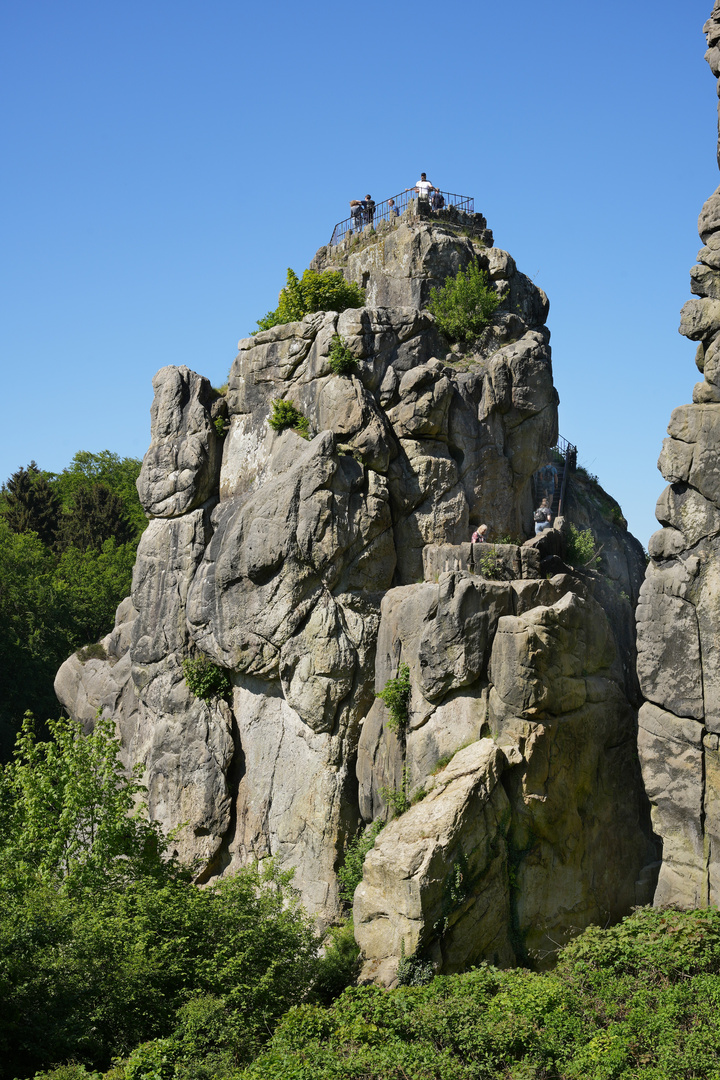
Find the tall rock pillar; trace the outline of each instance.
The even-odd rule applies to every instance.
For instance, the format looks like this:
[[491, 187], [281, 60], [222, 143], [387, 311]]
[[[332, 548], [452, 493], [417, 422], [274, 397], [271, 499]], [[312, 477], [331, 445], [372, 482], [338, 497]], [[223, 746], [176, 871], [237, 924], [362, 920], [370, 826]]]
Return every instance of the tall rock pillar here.
[[[640, 712], [639, 750], [655, 830], [662, 842], [662, 861], [654, 903], [702, 906], [720, 901], [720, 187], [702, 207], [698, 225], [703, 245], [690, 275], [693, 298], [682, 308], [680, 332], [698, 344], [696, 363], [705, 378], [694, 387], [692, 403], [673, 410], [658, 466], [668, 485], [658, 500], [656, 515], [662, 527], [649, 541], [650, 560], [637, 611], [639, 678], [646, 701]], [[704, 27], [709, 47], [706, 58], [716, 78], [720, 77], [720, 0], [716, 0], [712, 15]]]

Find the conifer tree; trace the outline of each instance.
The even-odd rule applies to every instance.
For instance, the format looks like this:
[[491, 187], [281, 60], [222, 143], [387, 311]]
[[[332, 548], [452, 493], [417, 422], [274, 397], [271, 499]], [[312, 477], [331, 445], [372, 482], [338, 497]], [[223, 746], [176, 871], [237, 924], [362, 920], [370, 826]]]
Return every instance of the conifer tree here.
[[61, 501], [59, 496], [39, 469], [35, 461], [31, 461], [27, 469], [22, 467], [13, 474], [3, 486], [4, 506], [2, 511], [11, 529], [16, 533], [35, 532], [43, 543], [52, 547], [56, 540], [60, 521]]

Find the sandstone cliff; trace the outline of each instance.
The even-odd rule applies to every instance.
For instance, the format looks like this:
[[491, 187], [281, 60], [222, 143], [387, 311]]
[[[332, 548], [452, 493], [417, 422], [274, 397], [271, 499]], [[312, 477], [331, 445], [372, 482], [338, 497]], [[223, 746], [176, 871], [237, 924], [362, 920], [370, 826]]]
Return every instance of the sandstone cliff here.
[[[720, 482], [720, 188], [706, 201], [699, 218], [699, 234], [704, 245], [691, 272], [691, 290], [695, 297], [682, 310], [680, 333], [699, 343], [695, 362], [705, 378], [693, 390], [692, 403], [674, 410], [658, 465], [668, 485], [658, 500], [656, 515], [663, 528], [652, 536], [649, 546], [651, 558], [637, 611], [638, 671], [646, 702], [641, 708], [639, 745], [643, 774], [652, 806], [652, 824], [662, 840], [663, 855], [655, 903], [701, 906], [720, 901], [720, 787]], [[720, 76], [720, 1], [704, 27], [709, 47], [706, 58], [715, 76]]]
[[[56, 692], [72, 714], [91, 726], [98, 707], [113, 711], [129, 762], [144, 762], [152, 814], [178, 833], [180, 855], [198, 860], [200, 881], [266, 856], [292, 868], [307, 907], [329, 922], [340, 914], [336, 872], [348, 843], [364, 825], [389, 815], [392, 790], [414, 804], [381, 832], [355, 896], [355, 925], [368, 977], [392, 983], [401, 954], [425, 954], [443, 971], [485, 959], [502, 963], [554, 953], [561, 936], [593, 922], [616, 918], [649, 897], [652, 846], [636, 751], [637, 688], [630, 617], [643, 569], [642, 553], [620, 519], [578, 486], [573, 513], [605, 536], [601, 570], [575, 570], [563, 561], [563, 528], [532, 539], [533, 477], [557, 438], [557, 395], [552, 381], [546, 297], [493, 242], [482, 215], [417, 217], [411, 208], [400, 221], [318, 252], [315, 268], [338, 268], [366, 289], [367, 306], [341, 313], [320, 312], [240, 341], [225, 400], [188, 368], [165, 367], [155, 376], [151, 443], [137, 488], [151, 520], [138, 552], [131, 597], [120, 606], [105, 661], [70, 658], [58, 674]], [[425, 306], [430, 288], [475, 259], [503, 298], [491, 325], [474, 348], [449, 348]], [[184, 685], [182, 660], [200, 654], [213, 658], [233, 679], [232, 702], [202, 703]], [[406, 726], [392, 731], [386, 706], [374, 695], [407, 664], [412, 685]], [[309, 421], [310, 439], [268, 426], [271, 401], [290, 400]], [[332, 337], [339, 333], [358, 362], [353, 375], [333, 375], [328, 362]], [[467, 542], [473, 527], [484, 520], [492, 537], [515, 536], [519, 542], [482, 547]], [[219, 415], [230, 423], [224, 440], [215, 431]]]

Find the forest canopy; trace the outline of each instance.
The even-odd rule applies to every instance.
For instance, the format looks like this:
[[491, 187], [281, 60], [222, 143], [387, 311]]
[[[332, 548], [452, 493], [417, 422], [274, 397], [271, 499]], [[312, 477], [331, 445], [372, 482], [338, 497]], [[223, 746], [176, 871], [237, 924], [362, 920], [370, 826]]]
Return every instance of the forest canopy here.
[[0, 758], [7, 760], [26, 709], [41, 717], [58, 717], [59, 707], [52, 688], [57, 669], [72, 652], [99, 639], [112, 629], [117, 605], [129, 592], [137, 544], [147, 522], [134, 486], [142, 464], [138, 458], [122, 458], [107, 450], [97, 453], [77, 452], [69, 466], [59, 473], [44, 471], [33, 461], [10, 476], [0, 490], [0, 656]]

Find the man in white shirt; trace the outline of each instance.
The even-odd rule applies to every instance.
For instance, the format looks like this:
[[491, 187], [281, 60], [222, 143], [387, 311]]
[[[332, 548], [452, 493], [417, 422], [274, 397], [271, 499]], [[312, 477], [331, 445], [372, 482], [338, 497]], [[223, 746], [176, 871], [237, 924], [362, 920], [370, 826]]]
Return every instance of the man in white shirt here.
[[431, 183], [427, 181], [426, 175], [423, 171], [421, 174], [421, 179], [415, 184], [415, 189], [420, 199], [428, 200], [431, 192], [438, 190]]

